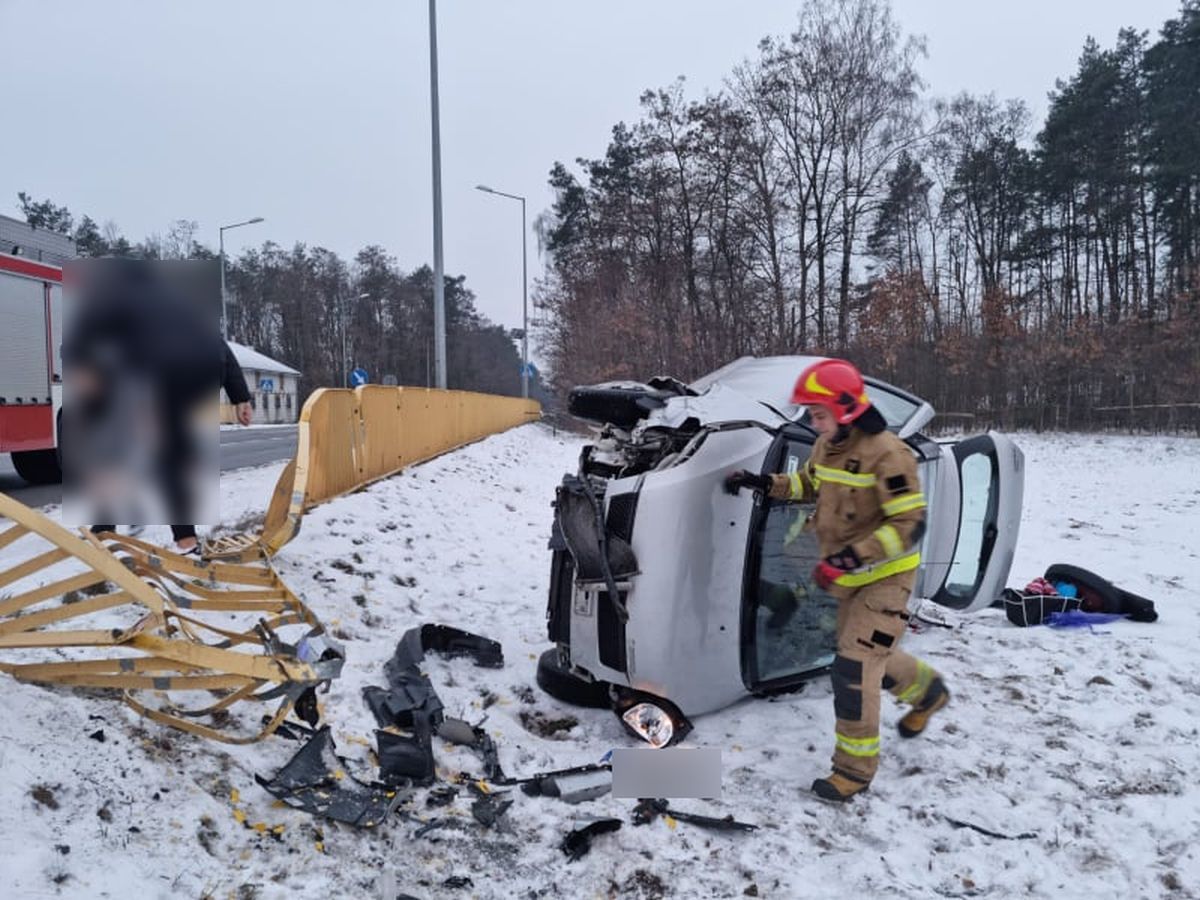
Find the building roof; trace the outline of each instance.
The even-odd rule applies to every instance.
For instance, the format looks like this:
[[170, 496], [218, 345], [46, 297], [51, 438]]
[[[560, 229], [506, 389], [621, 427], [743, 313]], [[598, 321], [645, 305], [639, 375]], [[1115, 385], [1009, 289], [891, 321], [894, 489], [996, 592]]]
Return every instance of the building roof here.
[[300, 375], [300, 372], [257, 351], [250, 347], [231, 341], [227, 341], [240, 367], [244, 370], [251, 370], [287, 374]]
[[0, 214], [0, 252], [16, 255], [35, 261], [61, 266], [66, 261], [77, 257], [76, 245], [69, 236], [46, 230], [34, 228], [24, 221]]

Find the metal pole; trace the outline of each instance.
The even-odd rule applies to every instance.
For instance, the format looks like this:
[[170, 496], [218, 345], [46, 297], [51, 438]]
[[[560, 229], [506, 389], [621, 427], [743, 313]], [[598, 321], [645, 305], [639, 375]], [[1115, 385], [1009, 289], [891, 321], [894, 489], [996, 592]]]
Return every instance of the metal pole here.
[[[353, 387], [350, 383], [350, 377], [351, 367], [349, 366], [348, 353], [347, 349], [346, 354], [347, 358], [345, 363], [346, 379], [345, 387]], [[365, 300], [373, 302], [371, 292], [363, 292], [358, 295], [357, 300], [361, 301]], [[382, 366], [383, 362], [381, 361], [380, 365]], [[382, 320], [381, 322], [381, 330], [382, 328]]]
[[442, 237], [442, 213], [438, 84], [436, 28], [436, 0], [429, 0], [432, 146], [433, 217], [434, 235], [434, 318], [435, 362], [437, 387], [444, 390], [447, 386], [443, 254]]
[[225, 276], [225, 258], [223, 244], [223, 235], [224, 227], [219, 227], [219, 234], [220, 283], [221, 289], [221, 315], [222, 339], [228, 341], [227, 310]]
[[259, 223], [266, 221], [261, 217], [254, 217], [245, 221], [219, 227], [219, 247], [221, 290], [221, 329], [223, 339], [228, 340], [227, 313], [227, 302], [225, 276], [225, 258], [223, 242], [223, 231], [231, 229]]
[[522, 268], [523, 290], [523, 321], [522, 350], [523, 362], [521, 375], [522, 397], [527, 399], [529, 395], [529, 371], [528, 338], [527, 289], [526, 212], [526, 200], [522, 195], [521, 199], [522, 219]]
[[522, 213], [522, 294], [523, 298], [522, 311], [522, 363], [521, 376], [522, 398], [528, 398], [529, 394], [528, 382], [529, 378], [528, 339], [527, 264], [527, 240], [526, 197], [500, 191], [485, 185], [476, 185], [476, 189], [488, 193], [520, 201]]

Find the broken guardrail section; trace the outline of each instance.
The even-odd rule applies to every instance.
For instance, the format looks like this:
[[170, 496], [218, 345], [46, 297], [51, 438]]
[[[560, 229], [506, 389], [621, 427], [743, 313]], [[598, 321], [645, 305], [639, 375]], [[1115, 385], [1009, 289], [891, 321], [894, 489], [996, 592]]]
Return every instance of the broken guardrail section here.
[[[268, 563], [238, 564], [200, 561], [130, 537], [70, 531], [6, 495], [0, 493], [0, 672], [26, 682], [119, 690], [128, 706], [157, 722], [227, 743], [251, 743], [273, 732], [291, 711], [315, 725], [317, 718], [316, 690], [340, 675], [345, 653], [307, 606], [291, 592]], [[278, 703], [272, 715], [239, 721], [239, 702]]]

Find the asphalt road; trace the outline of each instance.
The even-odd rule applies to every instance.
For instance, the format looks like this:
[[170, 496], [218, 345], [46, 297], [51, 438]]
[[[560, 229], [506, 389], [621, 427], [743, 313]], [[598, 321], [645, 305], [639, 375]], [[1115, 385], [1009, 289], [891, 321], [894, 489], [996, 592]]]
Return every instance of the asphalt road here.
[[[292, 457], [295, 450], [297, 430], [295, 426], [285, 427], [273, 426], [222, 430], [220, 436], [220, 465], [222, 471], [256, 466]], [[0, 454], [0, 490], [27, 505], [37, 507], [61, 502], [61, 485], [32, 486], [27, 483], [16, 474], [8, 454]]]

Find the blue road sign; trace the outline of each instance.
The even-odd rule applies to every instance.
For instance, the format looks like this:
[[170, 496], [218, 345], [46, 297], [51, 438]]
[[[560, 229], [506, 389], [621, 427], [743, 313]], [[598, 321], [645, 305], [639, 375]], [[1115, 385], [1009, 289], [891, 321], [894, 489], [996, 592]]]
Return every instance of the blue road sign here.
[[259, 379], [259, 389], [261, 392], [268, 393], [273, 392], [274, 388], [274, 379], [263, 377]]
[[523, 374], [530, 378], [536, 378], [538, 374], [538, 370], [533, 362], [529, 362], [521, 367], [522, 374]]
[[367, 384], [369, 380], [369, 376], [367, 371], [360, 367], [356, 367], [350, 374], [349, 382], [351, 387], [357, 387]]

